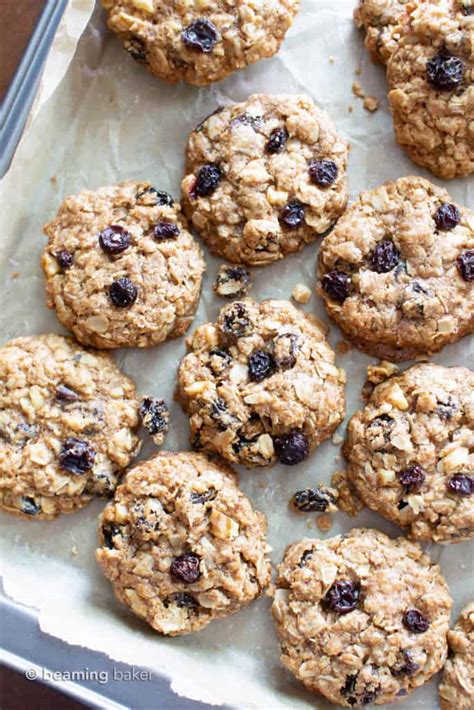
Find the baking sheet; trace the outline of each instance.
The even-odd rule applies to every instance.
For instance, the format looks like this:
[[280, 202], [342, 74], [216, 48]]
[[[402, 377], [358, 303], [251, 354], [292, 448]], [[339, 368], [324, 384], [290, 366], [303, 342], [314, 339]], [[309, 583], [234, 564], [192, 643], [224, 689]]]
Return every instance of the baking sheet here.
[[[126, 179], [147, 179], [178, 197], [186, 136], [197, 123], [219, 105], [242, 100], [253, 92], [306, 92], [331, 115], [352, 146], [349, 169], [351, 199], [362, 190], [407, 174], [425, 174], [410, 162], [394, 142], [385, 93], [383, 68], [371, 64], [350, 18], [356, 0], [302, 0], [302, 8], [279, 55], [206, 89], [164, 85], [128, 58], [117, 40], [106, 32], [102, 11], [90, 0], [71, 0], [54, 42], [32, 116], [10, 171], [0, 185], [1, 342], [29, 333], [63, 332], [55, 316], [44, 307], [43, 279], [38, 260], [45, 242], [41, 225], [54, 214], [64, 195]], [[151, 668], [170, 677], [175, 692], [193, 699], [248, 708], [326, 708], [330, 705], [306, 692], [278, 663], [279, 650], [269, 613], [270, 599], [261, 599], [237, 615], [214, 623], [197, 635], [172, 639], [161, 638], [115, 601], [111, 588], [95, 564], [96, 520], [104, 502], [96, 501], [87, 509], [52, 522], [24, 522], [2, 514], [0, 560], [6, 593], [17, 601], [38, 608], [41, 629], [68, 642], [104, 652], [114, 659]], [[314, 515], [299, 516], [289, 511], [286, 503], [294, 491], [329, 479], [342, 464], [339, 447], [328, 441], [306, 463], [291, 469], [285, 467], [241, 472], [241, 487], [269, 517], [269, 536], [275, 562], [279, 561], [287, 544], [304, 536], [324, 537], [367, 524], [397, 535], [397, 529], [366, 510], [355, 521], [341, 513], [335, 514], [333, 529], [326, 536], [317, 529]], [[188, 420], [172, 400], [177, 365], [185, 350], [184, 339], [152, 349], [117, 351], [117, 361], [136, 381], [140, 392], [163, 395], [171, 405], [172, 425], [164, 449], [188, 449]], [[302, 282], [314, 288], [317, 244], [279, 263], [254, 271], [254, 298], [289, 298], [293, 285]], [[427, 548], [433, 559], [440, 561], [455, 600], [453, 618], [472, 595], [473, 546], [465, 543], [445, 548], [433, 544]], [[353, 350], [337, 361], [348, 371], [347, 418], [362, 404], [360, 394], [370, 358]], [[194, 327], [215, 317], [222, 302], [213, 296], [211, 288], [219, 261], [208, 256], [208, 270]], [[432, 359], [446, 365], [473, 363], [474, 344], [465, 339]], [[435, 682], [396, 706], [402, 709], [438, 707]], [[354, 80], [360, 81], [366, 93], [382, 98], [381, 110], [370, 116], [350, 91]], [[453, 181], [446, 185], [457, 202], [474, 206], [473, 181]], [[304, 309], [328, 321], [322, 303], [314, 296]], [[333, 347], [342, 337], [334, 325], [329, 337]], [[153, 446], [146, 443], [141, 458], [153, 452]]]

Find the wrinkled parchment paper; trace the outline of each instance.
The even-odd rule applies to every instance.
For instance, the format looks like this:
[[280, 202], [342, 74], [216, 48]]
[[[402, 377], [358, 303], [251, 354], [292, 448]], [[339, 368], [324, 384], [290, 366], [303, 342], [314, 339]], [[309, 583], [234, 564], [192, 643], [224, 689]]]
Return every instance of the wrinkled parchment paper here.
[[[120, 44], [105, 29], [103, 13], [91, 0], [71, 0], [55, 39], [29, 125], [1, 188], [1, 342], [29, 333], [63, 332], [54, 314], [45, 308], [39, 259], [44, 243], [42, 224], [53, 215], [64, 195], [130, 178], [147, 179], [178, 197], [186, 137], [193, 127], [220, 104], [243, 100], [253, 92], [306, 92], [334, 118], [341, 133], [350, 139], [352, 147], [349, 171], [351, 197], [388, 179], [421, 172], [395, 145], [388, 111], [382, 67], [372, 65], [350, 17], [356, 0], [302, 0], [302, 8], [279, 54], [206, 89], [167, 85], [147, 74], [124, 53]], [[159, 637], [114, 600], [111, 587], [98, 570], [94, 558], [97, 516], [104, 503], [97, 500], [87, 509], [53, 522], [27, 522], [2, 514], [1, 565], [6, 593], [17, 601], [37, 608], [41, 629], [68, 642], [99, 650], [118, 660], [149, 667], [171, 678], [174, 691], [190, 698], [248, 708], [327, 708], [328, 704], [303, 690], [278, 663], [279, 650], [269, 614], [270, 601], [265, 597], [230, 619], [215, 622], [195, 636], [171, 639]], [[241, 472], [242, 488], [269, 517], [269, 537], [275, 562], [279, 561], [287, 544], [304, 536], [324, 537], [316, 527], [314, 515], [299, 516], [289, 511], [286, 503], [293, 492], [318, 481], [328, 482], [333, 471], [342, 466], [339, 448], [329, 440], [303, 466]], [[120, 365], [136, 380], [140, 392], [162, 394], [171, 405], [172, 423], [165, 449], [188, 449], [188, 422], [173, 398], [176, 367], [186, 348], [183, 339], [151, 349], [116, 352]], [[254, 270], [254, 298], [289, 298], [293, 285], [303, 283], [314, 286], [317, 245], [272, 266]], [[472, 546], [467, 543], [448, 547], [429, 545], [430, 556], [440, 561], [455, 599], [453, 618], [472, 595]], [[353, 350], [338, 360], [348, 371], [348, 416], [362, 404], [360, 394], [370, 358]], [[219, 261], [209, 257], [202, 300], [194, 326], [214, 318], [222, 302], [212, 296], [211, 287]], [[371, 525], [396, 535], [397, 529], [366, 510], [355, 521], [338, 512], [330, 536], [355, 526]], [[473, 344], [465, 340], [432, 359], [448, 365], [473, 363]], [[438, 707], [435, 682], [396, 707], [403, 709]], [[380, 111], [370, 116], [351, 92], [352, 81], [359, 80], [366, 92], [382, 99]], [[465, 180], [447, 185], [456, 201], [473, 206], [474, 187]], [[327, 320], [322, 304], [314, 295], [305, 309]], [[333, 347], [342, 337], [334, 325], [329, 336]], [[147, 442], [141, 456], [149, 455], [154, 447]]]

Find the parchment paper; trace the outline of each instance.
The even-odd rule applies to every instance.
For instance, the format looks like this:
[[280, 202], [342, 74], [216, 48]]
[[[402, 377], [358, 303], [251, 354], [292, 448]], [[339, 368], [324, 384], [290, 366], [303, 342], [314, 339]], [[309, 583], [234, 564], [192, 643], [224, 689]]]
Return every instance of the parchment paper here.
[[[335, 119], [340, 132], [351, 140], [352, 148], [349, 171], [351, 197], [388, 179], [422, 172], [406, 158], [394, 141], [387, 103], [383, 68], [372, 65], [350, 17], [356, 0], [302, 0], [301, 10], [280, 53], [207, 89], [167, 85], [147, 74], [127, 56], [116, 39], [106, 32], [102, 11], [90, 0], [71, 0], [51, 52], [33, 114], [10, 171], [1, 186], [1, 342], [29, 333], [63, 332], [55, 316], [44, 307], [43, 279], [38, 260], [44, 244], [42, 225], [56, 210], [63, 196], [87, 187], [93, 188], [128, 178], [147, 179], [178, 197], [187, 133], [219, 104], [242, 100], [254, 92], [306, 92]], [[305, 692], [278, 663], [279, 650], [269, 614], [270, 600], [263, 598], [234, 617], [214, 623], [198, 635], [173, 639], [160, 638], [115, 601], [109, 584], [100, 574], [94, 559], [97, 516], [104, 503], [97, 501], [85, 510], [52, 522], [25, 522], [2, 514], [1, 564], [6, 593], [20, 602], [37, 608], [41, 629], [66, 641], [105, 652], [114, 659], [149, 667], [168, 676], [176, 693], [199, 700], [248, 708], [326, 708], [325, 702]], [[318, 481], [328, 482], [333, 471], [341, 466], [339, 447], [328, 441], [303, 466], [241, 472], [242, 488], [269, 517], [269, 539], [278, 563], [287, 544], [304, 536], [324, 536], [315, 526], [315, 516], [299, 516], [289, 511], [286, 503], [293, 492]], [[135, 378], [140, 392], [162, 394], [171, 405], [172, 423], [165, 449], [188, 449], [188, 421], [173, 400], [176, 367], [185, 350], [184, 339], [152, 349], [119, 351], [115, 354], [122, 367]], [[289, 298], [293, 285], [299, 282], [314, 286], [317, 245], [309, 245], [303, 252], [272, 266], [254, 271], [254, 298]], [[467, 543], [451, 547], [429, 546], [431, 557], [440, 561], [455, 599], [455, 615], [472, 595], [472, 548]], [[348, 418], [362, 403], [360, 395], [369, 358], [353, 350], [338, 361], [348, 372]], [[203, 297], [194, 326], [214, 318], [222, 302], [212, 296], [211, 288], [219, 261], [209, 257]], [[394, 535], [400, 532], [374, 513], [364, 512], [355, 521], [337, 513], [330, 536], [358, 525], [371, 525]], [[472, 364], [473, 344], [465, 340], [432, 359], [441, 364]], [[368, 115], [350, 91], [353, 80], [360, 80], [366, 92], [384, 99], [377, 114]], [[438, 707], [435, 682], [396, 707], [403, 708]], [[473, 207], [474, 188], [467, 180], [448, 183], [448, 188], [457, 201]], [[305, 308], [327, 321], [322, 303], [314, 296]], [[329, 338], [333, 345], [342, 338], [334, 325]], [[147, 443], [141, 456], [149, 455], [154, 448]]]

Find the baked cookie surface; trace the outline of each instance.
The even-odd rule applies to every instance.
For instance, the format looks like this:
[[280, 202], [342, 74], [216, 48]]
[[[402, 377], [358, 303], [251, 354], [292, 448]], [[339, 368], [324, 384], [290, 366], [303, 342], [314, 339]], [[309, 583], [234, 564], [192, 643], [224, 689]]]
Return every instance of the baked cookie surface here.
[[226, 460], [246, 466], [271, 466], [278, 461], [287, 465], [299, 464], [325, 439], [333, 432], [344, 418], [345, 406], [344, 392], [345, 372], [334, 365], [335, 357], [318, 322], [285, 301], [268, 300], [260, 303], [245, 299], [222, 308], [217, 323], [209, 323], [198, 328], [188, 342], [190, 353], [184, 357], [179, 368], [177, 398], [190, 418], [191, 442], [196, 449], [218, 454]]
[[163, 453], [132, 468], [116, 491], [114, 500], [107, 505], [100, 519], [100, 547], [95, 555], [105, 575], [112, 583], [116, 597], [160, 633], [173, 636], [198, 631], [214, 619], [231, 615], [259, 596], [270, 581], [270, 566], [266, 536], [266, 520], [263, 514], [254, 510], [248, 498], [238, 489], [236, 476], [231, 469], [200, 454], [186, 453]]
[[469, 0], [431, 0], [426, 3], [419, 3], [411, 13], [407, 29], [401, 42], [388, 61], [387, 73], [390, 89], [388, 96], [392, 112], [397, 140], [414, 162], [446, 180], [474, 173], [474, 4]]
[[92, 191], [85, 191], [65, 199], [56, 216], [44, 229], [48, 242], [42, 261], [46, 279], [47, 305], [55, 309], [59, 319], [72, 332], [80, 343], [100, 348], [147, 347], [183, 335], [190, 325], [198, 304], [205, 263], [199, 246], [187, 229], [186, 221], [180, 216], [179, 207], [166, 192], [157, 190], [148, 183], [132, 181]]
[[432, 364], [419, 364], [379, 385], [374, 390], [366, 407], [355, 414], [349, 422], [344, 450], [347, 461], [346, 475], [349, 483], [364, 503], [404, 529], [413, 538], [423, 541], [447, 543], [468, 540], [474, 536], [474, 373], [463, 367], [448, 368]]
[[69, 513], [85, 506], [96, 496], [108, 496], [115, 488], [120, 471], [128, 465], [140, 448], [140, 441], [135, 433], [139, 425], [139, 406], [133, 382], [121, 372], [108, 355], [84, 350], [71, 339], [55, 335], [43, 335], [19, 338], [8, 343], [0, 349], [0, 508], [25, 518], [52, 519], [61, 513]]
[[447, 654], [446, 634], [448, 630], [451, 600], [448, 588], [440, 570], [418, 546], [402, 538], [391, 539], [379, 531], [367, 529], [354, 529], [346, 535], [323, 540], [306, 539], [288, 546], [283, 561], [279, 566], [272, 611], [282, 650], [281, 660], [288, 670], [309, 689], [344, 707], [373, 704], [380, 705], [398, 700], [428, 681], [442, 666]]
[[447, 191], [420, 177], [405, 177], [362, 193], [341, 218], [332, 232], [323, 240], [319, 253], [320, 294], [324, 299], [328, 312], [355, 345], [370, 354], [391, 360], [406, 360], [423, 353], [432, 353], [472, 332], [474, 328], [474, 212], [453, 203]]
[[366, 31], [365, 46], [375, 58], [385, 64], [397, 47], [404, 30], [408, 15], [408, 6], [414, 5], [413, 0], [359, 0], [359, 4], [354, 13], [354, 20], [359, 28], [363, 27]]
[[176, 0], [102, 0], [102, 5], [108, 11], [108, 27], [118, 35], [132, 58], [148, 67], [153, 74], [170, 82], [184, 80], [195, 85], [202, 86], [222, 79], [233, 72], [266, 57], [271, 57], [278, 51], [287, 31], [291, 26], [299, 7], [299, 0], [264, 0], [259, 3], [243, 0], [236, 3], [231, 0], [215, 0], [205, 3], [187, 3]]
[[448, 644], [450, 653], [446, 662], [442, 679], [439, 689], [441, 710], [471, 710], [474, 696], [474, 602], [470, 602], [463, 610], [455, 626], [448, 633]]
[[347, 201], [347, 185], [346, 172], [348, 149], [347, 141], [339, 137], [329, 117], [314, 105], [309, 97], [302, 95], [260, 95], [252, 95], [247, 101], [220, 109], [203, 121], [189, 137], [186, 156], [186, 175], [182, 182], [183, 208], [192, 223], [212, 252], [236, 263], [264, 265], [299, 250], [332, 227], [345, 208]]

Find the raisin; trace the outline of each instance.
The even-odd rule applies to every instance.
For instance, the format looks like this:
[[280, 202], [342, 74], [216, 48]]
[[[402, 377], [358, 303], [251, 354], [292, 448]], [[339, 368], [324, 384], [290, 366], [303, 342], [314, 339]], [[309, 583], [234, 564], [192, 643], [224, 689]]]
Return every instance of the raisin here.
[[115, 524], [111, 523], [107, 523], [102, 526], [102, 534], [104, 541], [105, 546], [110, 549], [116, 549], [113, 541], [114, 537], [121, 534], [121, 527]]
[[119, 308], [123, 308], [130, 307], [136, 301], [138, 293], [138, 289], [129, 278], [123, 277], [114, 281], [109, 288], [109, 295], [113, 305]]
[[429, 84], [439, 91], [450, 91], [455, 89], [462, 83], [464, 75], [464, 65], [461, 59], [447, 52], [442, 50], [427, 62], [426, 70], [427, 80]]
[[214, 24], [206, 18], [199, 18], [186, 27], [181, 33], [181, 37], [185, 45], [191, 49], [204, 53], [211, 53], [220, 38], [219, 32]]
[[248, 359], [248, 368], [250, 380], [254, 382], [260, 382], [274, 374], [276, 366], [273, 356], [269, 352], [262, 350], [255, 350]]
[[467, 281], [471, 281], [474, 280], [474, 250], [466, 250], [460, 254], [457, 260], [457, 265], [460, 273], [463, 279]]
[[99, 235], [99, 245], [104, 252], [110, 255], [118, 255], [127, 249], [131, 243], [131, 235], [126, 229], [119, 225], [110, 225], [103, 230]]
[[443, 231], [449, 231], [455, 228], [461, 220], [461, 214], [456, 205], [448, 203], [443, 203], [437, 210], [434, 216], [434, 219], [437, 229]]
[[298, 565], [301, 569], [302, 568], [306, 566], [306, 562], [313, 556], [313, 550], [305, 550], [303, 554]]
[[177, 225], [173, 223], [163, 221], [159, 222], [154, 226], [153, 233], [155, 240], [159, 241], [169, 239], [174, 239], [178, 237], [180, 233], [180, 231]]
[[426, 478], [426, 472], [420, 465], [414, 465], [397, 473], [398, 478], [406, 493], [411, 492], [414, 490], [418, 490], [423, 484]]
[[222, 310], [220, 318], [222, 331], [227, 335], [237, 338], [248, 336], [253, 330], [253, 326], [248, 309], [244, 303], [236, 302]]
[[318, 160], [312, 162], [309, 167], [309, 175], [312, 182], [319, 187], [326, 188], [331, 186], [336, 181], [338, 174], [338, 168], [335, 162], [331, 160]]
[[285, 465], [291, 466], [299, 464], [307, 458], [309, 454], [309, 444], [306, 435], [302, 432], [297, 431], [282, 436], [274, 437], [273, 441], [276, 455], [280, 462]]
[[223, 429], [234, 428], [242, 423], [233, 414], [229, 412], [226, 402], [222, 398], [218, 397], [212, 402], [210, 409], [210, 414], [212, 418], [220, 424]]
[[59, 464], [62, 469], [77, 475], [81, 475], [93, 468], [95, 457], [95, 452], [88, 442], [72, 437], [68, 437], [63, 443], [59, 456]]
[[339, 614], [345, 614], [351, 612], [358, 606], [360, 598], [360, 583], [349, 580], [344, 580], [335, 582], [328, 591], [322, 601], [323, 606], [327, 609], [335, 612]]
[[200, 566], [200, 557], [192, 553], [186, 553], [178, 557], [174, 558], [170, 568], [170, 575], [176, 580], [188, 584], [194, 583], [201, 577]]
[[205, 197], [214, 193], [218, 186], [222, 178], [221, 170], [218, 165], [209, 164], [203, 166], [199, 171], [193, 188], [190, 193], [192, 197]]
[[322, 288], [331, 299], [339, 303], [343, 303], [348, 298], [350, 289], [350, 279], [348, 275], [340, 271], [334, 270], [324, 275], [321, 281]]
[[347, 676], [344, 686], [340, 690], [342, 696], [346, 698], [348, 703], [351, 705], [355, 705], [357, 703], [356, 692], [357, 674], [352, 674]]
[[59, 266], [64, 270], [67, 270], [72, 267], [74, 260], [73, 254], [66, 250], [62, 250], [54, 255]]
[[182, 592], [177, 592], [170, 595], [164, 599], [163, 603], [166, 608], [171, 604], [174, 604], [180, 608], [186, 608], [190, 610], [194, 610], [198, 605], [197, 601], [190, 595], [186, 593]]
[[219, 270], [216, 280], [213, 286], [214, 292], [219, 296], [226, 298], [240, 298], [246, 294], [250, 289], [251, 285], [250, 274], [247, 268], [243, 266], [222, 266]]
[[276, 365], [278, 369], [287, 370], [293, 368], [296, 363], [296, 359], [299, 348], [299, 335], [292, 333], [285, 333], [277, 336], [273, 342], [273, 352]]
[[164, 400], [156, 397], [149, 396], [143, 398], [140, 404], [139, 411], [143, 426], [149, 434], [153, 436], [160, 433], [165, 433], [168, 431], [169, 417], [169, 410]]
[[387, 273], [396, 267], [399, 261], [400, 256], [398, 251], [391, 240], [383, 240], [378, 243], [371, 256], [371, 265], [373, 270], [378, 273]]
[[418, 634], [425, 633], [428, 629], [430, 625], [429, 619], [416, 609], [409, 609], [404, 613], [402, 621], [404, 625], [407, 629], [413, 633]]
[[404, 650], [402, 653], [403, 658], [393, 666], [390, 668], [392, 675], [396, 677], [405, 676], [410, 676], [416, 673], [419, 668], [419, 665], [413, 661], [412, 657], [409, 651]]
[[449, 395], [445, 401], [437, 400], [438, 405], [436, 409], [436, 413], [442, 418], [447, 420], [451, 419], [458, 410], [458, 405], [456, 401], [453, 397]]
[[142, 63], [146, 63], [147, 57], [146, 45], [144, 41], [138, 37], [134, 36], [129, 36], [124, 42], [124, 48], [133, 59], [138, 62]]
[[474, 15], [474, 5], [469, 4], [467, 4], [473, 0], [464, 0], [461, 7], [461, 11], [464, 16], [467, 16]]
[[232, 358], [228, 351], [223, 350], [219, 349], [213, 349], [209, 354], [210, 361], [209, 364], [211, 370], [216, 376], [221, 375], [228, 369], [232, 361]]
[[268, 153], [272, 154], [281, 153], [285, 146], [289, 136], [288, 132], [284, 129], [280, 128], [277, 128], [272, 131], [266, 144], [265, 149]]
[[458, 473], [453, 476], [447, 483], [447, 488], [449, 492], [458, 495], [462, 497], [467, 497], [471, 496], [474, 492], [474, 478], [466, 474]]
[[398, 510], [402, 510], [408, 506], [408, 502], [402, 500], [398, 502], [397, 507]]
[[217, 495], [217, 490], [212, 487], [210, 489], [202, 493], [192, 492], [190, 498], [191, 502], [194, 504], [203, 504], [207, 502], [213, 501]]
[[30, 497], [22, 497], [21, 500], [21, 509], [23, 513], [30, 516], [34, 516], [41, 512], [41, 507], [35, 502], [34, 498]]
[[76, 401], [79, 399], [79, 395], [72, 389], [65, 385], [61, 384], [57, 386], [55, 394], [56, 399], [61, 401], [70, 402]]
[[164, 191], [159, 190], [152, 186], [148, 186], [143, 189], [138, 191], [135, 196], [136, 201], [140, 204], [148, 206], [172, 206], [174, 202], [170, 194]]
[[311, 488], [298, 491], [293, 495], [292, 504], [299, 512], [325, 512], [329, 506], [335, 503], [335, 499], [332, 493], [326, 488], [319, 486], [317, 489], [311, 489]]
[[290, 230], [296, 230], [304, 223], [305, 217], [305, 207], [299, 200], [295, 199], [289, 201], [279, 214], [279, 221], [283, 228]]

